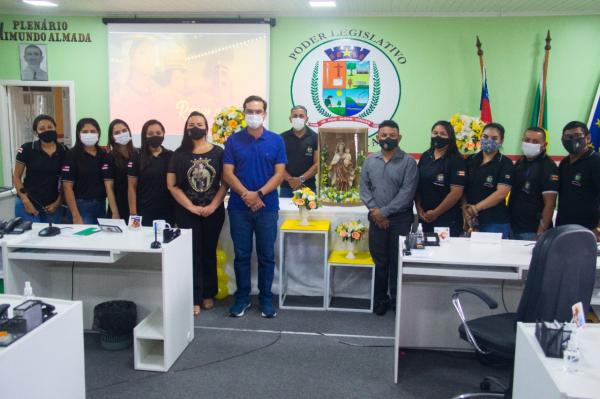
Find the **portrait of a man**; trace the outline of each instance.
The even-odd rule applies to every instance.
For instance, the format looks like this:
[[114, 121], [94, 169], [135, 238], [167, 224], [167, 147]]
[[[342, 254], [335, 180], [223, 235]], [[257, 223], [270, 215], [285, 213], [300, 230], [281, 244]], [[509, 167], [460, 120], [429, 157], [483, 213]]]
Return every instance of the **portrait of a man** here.
[[48, 80], [47, 64], [47, 55], [46, 45], [32, 44], [24, 44], [19, 46], [20, 54], [21, 76], [21, 80], [46, 81]]

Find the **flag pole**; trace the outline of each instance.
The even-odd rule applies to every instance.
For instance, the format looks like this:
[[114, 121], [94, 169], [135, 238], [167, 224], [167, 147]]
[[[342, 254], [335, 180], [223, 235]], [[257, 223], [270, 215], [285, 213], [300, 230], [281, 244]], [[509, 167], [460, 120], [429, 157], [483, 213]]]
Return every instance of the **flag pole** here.
[[541, 89], [540, 106], [538, 117], [538, 126], [543, 126], [544, 115], [545, 111], [544, 107], [545, 107], [546, 84], [547, 80], [547, 74], [549, 58], [549, 54], [551, 47], [550, 43], [551, 41], [550, 32], [548, 29], [547, 34], [545, 41], [546, 42], [545, 49], [545, 53], [542, 78], [543, 80]]
[[484, 63], [483, 56], [484, 52], [483, 51], [481, 47], [482, 47], [482, 43], [481, 43], [478, 35], [475, 37], [477, 38], [476, 42], [477, 52], [478, 57], [479, 55], [480, 69], [482, 76], [483, 74]]

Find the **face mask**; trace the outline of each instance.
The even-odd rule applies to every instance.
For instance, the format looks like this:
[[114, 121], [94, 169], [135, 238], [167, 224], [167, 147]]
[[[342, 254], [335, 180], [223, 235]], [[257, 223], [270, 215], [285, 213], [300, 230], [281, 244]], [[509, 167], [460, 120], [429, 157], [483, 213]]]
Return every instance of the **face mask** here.
[[131, 138], [128, 132], [124, 132], [122, 133], [113, 135], [114, 140], [117, 144], [124, 145], [128, 144], [131, 140]]
[[445, 138], [438, 136], [436, 136], [431, 138], [431, 146], [438, 149], [443, 148], [446, 146], [450, 144], [450, 138]]
[[248, 114], [244, 116], [247, 124], [250, 128], [255, 129], [259, 128], [263, 123], [263, 116], [261, 115], [252, 114]]
[[298, 131], [302, 130], [305, 126], [305, 120], [302, 118], [292, 118], [291, 123], [294, 130]]
[[524, 155], [528, 158], [534, 158], [538, 156], [542, 151], [541, 150], [541, 145], [539, 144], [529, 143], [523, 142], [522, 145], [522, 150]]
[[196, 127], [192, 127], [194, 128], [188, 129], [188, 133], [190, 137], [194, 140], [198, 140], [203, 138], [207, 135], [207, 130]]
[[149, 146], [155, 148], [161, 146], [164, 140], [164, 136], [150, 136], [152, 137], [147, 137], [146, 140]]
[[86, 146], [94, 146], [98, 142], [99, 134], [97, 133], [81, 133], [80, 136], [81, 142]]
[[39, 138], [39, 139], [44, 142], [48, 143], [52, 142], [56, 142], [57, 138], [57, 132], [54, 130], [48, 130], [37, 134]]
[[500, 150], [499, 149], [501, 145], [495, 141], [490, 139], [482, 139], [481, 142], [481, 149], [486, 153], [492, 153], [498, 150]]
[[582, 148], [585, 148], [587, 145], [585, 135], [584, 137], [570, 138], [566, 139], [562, 139], [562, 143], [565, 149], [571, 154], [575, 155], [581, 152]]
[[388, 138], [381, 140], [379, 140], [379, 144], [383, 150], [389, 151], [394, 149], [398, 147], [399, 141], [398, 139], [393, 139], [388, 137]]

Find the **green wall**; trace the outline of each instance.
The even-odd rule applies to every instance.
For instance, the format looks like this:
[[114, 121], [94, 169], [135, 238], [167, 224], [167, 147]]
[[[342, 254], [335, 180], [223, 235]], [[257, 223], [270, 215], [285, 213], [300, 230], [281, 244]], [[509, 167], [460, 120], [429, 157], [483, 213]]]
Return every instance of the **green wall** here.
[[[561, 127], [568, 121], [575, 119], [586, 121], [600, 78], [600, 16], [564, 17], [413, 18], [405, 17], [375, 18], [278, 18], [276, 26], [271, 30], [270, 95], [270, 128], [281, 132], [289, 128], [288, 115], [291, 104], [290, 91], [291, 76], [299, 61], [292, 60], [289, 55], [299, 43], [316, 34], [334, 29], [360, 29], [372, 32], [396, 45], [406, 57], [407, 63], [396, 65], [401, 79], [402, 95], [395, 119], [399, 122], [404, 137], [401, 145], [409, 152], [421, 152], [428, 146], [430, 124], [439, 119], [447, 119], [455, 112], [478, 116], [480, 89], [479, 65], [474, 46], [475, 35], [479, 34], [483, 45], [488, 75], [488, 83], [494, 120], [503, 123], [507, 129], [505, 152], [511, 154], [519, 153], [520, 132], [528, 125], [535, 86], [540, 73], [546, 31], [550, 29], [553, 37], [548, 80], [549, 128], [551, 135], [551, 155], [565, 154], [559, 140]], [[48, 43], [49, 80], [71, 80], [75, 82], [76, 118], [93, 115], [105, 129], [109, 121], [108, 91], [107, 42], [106, 27], [99, 17], [52, 17], [53, 21], [67, 21], [70, 32], [90, 33], [91, 43]], [[0, 80], [19, 79], [18, 41], [0, 41]], [[32, 16], [0, 16], [6, 30], [13, 31], [13, 20], [43, 20]]]
[[402, 147], [410, 152], [422, 152], [428, 147], [430, 126], [439, 119], [448, 119], [456, 112], [478, 116], [481, 84], [478, 58], [476, 54], [475, 37], [479, 35], [483, 46], [493, 118], [504, 125], [507, 131], [504, 147], [505, 153], [514, 154], [520, 153], [520, 134], [529, 123], [533, 99], [544, 56], [544, 38], [549, 28], [553, 39], [549, 67], [548, 90], [548, 121], [551, 138], [550, 152], [554, 155], [564, 154], [559, 137], [565, 123], [574, 119], [587, 121], [593, 99], [600, 80], [600, 16], [572, 17], [450, 18], [360, 18], [320, 19], [280, 18], [271, 34], [271, 78], [270, 82], [271, 126], [274, 130], [288, 129], [289, 124], [285, 118], [290, 106], [289, 81], [298, 63], [288, 56], [300, 42], [320, 32], [353, 28], [372, 32], [396, 45], [406, 57], [407, 62], [401, 65], [396, 63], [402, 86], [400, 105], [394, 118], [399, 124], [403, 133]]

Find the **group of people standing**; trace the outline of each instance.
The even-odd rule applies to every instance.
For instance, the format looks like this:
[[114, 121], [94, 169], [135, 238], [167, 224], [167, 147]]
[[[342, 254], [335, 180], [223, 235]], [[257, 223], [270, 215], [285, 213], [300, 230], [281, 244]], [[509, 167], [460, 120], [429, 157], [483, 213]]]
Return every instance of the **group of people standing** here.
[[501, 233], [503, 238], [534, 240], [553, 225], [553, 215], [558, 201], [556, 225], [577, 224], [591, 229], [600, 240], [599, 208], [600, 204], [600, 156], [590, 146], [591, 139], [587, 125], [573, 120], [564, 126], [562, 134], [562, 144], [569, 154], [562, 159], [558, 167], [546, 152], [548, 143], [545, 130], [537, 127], [527, 128], [522, 137], [522, 155], [515, 164], [501, 152], [506, 129], [499, 123], [489, 123], [483, 128], [480, 151], [464, 159], [457, 149], [455, 133], [451, 124], [446, 121], [436, 121], [431, 130], [430, 148], [421, 155], [418, 163], [398, 147], [401, 137], [398, 125], [392, 121], [383, 121], [376, 135], [382, 151], [369, 155], [361, 171], [360, 189], [361, 197], [370, 212], [369, 248], [376, 265], [374, 304], [374, 312], [382, 316], [395, 303], [398, 260], [398, 236], [407, 236], [413, 222], [413, 202], [424, 232], [432, 232], [435, 227], [449, 227], [451, 236], [459, 236], [466, 232], [476, 231]]
[[[259, 96], [249, 96], [243, 105], [247, 128], [227, 139], [224, 150], [207, 141], [208, 121], [202, 113], [192, 112], [186, 120], [181, 145], [174, 152], [162, 147], [165, 131], [159, 120], [148, 120], [141, 130], [141, 149], [133, 148], [129, 126], [120, 119], [110, 122], [108, 152], [99, 146], [100, 126], [94, 119], [84, 118], [77, 123], [75, 147], [68, 149], [58, 142], [55, 121], [49, 115], [40, 115], [33, 121], [33, 130], [39, 139], [22, 145], [17, 152], [13, 183], [17, 190], [16, 215], [37, 222], [60, 222], [63, 199], [67, 207], [64, 220], [69, 223], [97, 224], [97, 217], [127, 218], [139, 214], [147, 227], [159, 219], [193, 231], [194, 314], [213, 307], [217, 291], [216, 248], [225, 217], [224, 197], [229, 190], [228, 214], [235, 255], [234, 264], [237, 288], [230, 316], [241, 317], [251, 305], [251, 257], [255, 241], [258, 264], [259, 307], [262, 317], [271, 318], [277, 315], [271, 291], [275, 265], [275, 241], [277, 236], [279, 197], [291, 197], [294, 190], [306, 185], [315, 191], [319, 156], [318, 135], [307, 126], [308, 115], [305, 107], [297, 105], [290, 110], [291, 129], [280, 135], [266, 129], [263, 124], [267, 114], [267, 102]], [[369, 227], [369, 249], [376, 265], [374, 312], [382, 316], [395, 301], [399, 235], [407, 235], [414, 220], [413, 205], [426, 233], [437, 227], [449, 227], [451, 236], [458, 236], [467, 231], [499, 232], [505, 238], [534, 239], [553, 225], [553, 215], [559, 195], [557, 224], [579, 224], [591, 229], [600, 237], [599, 215], [600, 195], [600, 156], [589, 148], [590, 134], [584, 122], [570, 122], [563, 128], [562, 143], [569, 154], [556, 166], [546, 153], [547, 141], [545, 130], [535, 127], [526, 129], [522, 138], [523, 156], [515, 164], [500, 152], [506, 130], [498, 123], [487, 124], [482, 132], [481, 151], [465, 159], [458, 151], [453, 125], [446, 121], [435, 122], [430, 133], [430, 145], [417, 162], [398, 146], [402, 137], [395, 121], [387, 120], [379, 124], [377, 140], [382, 150], [368, 156], [361, 169], [360, 196], [368, 209]]]

